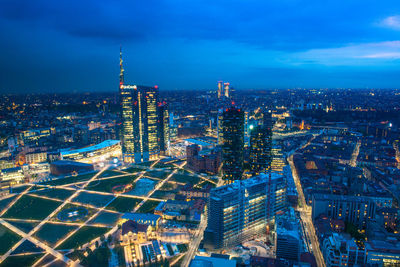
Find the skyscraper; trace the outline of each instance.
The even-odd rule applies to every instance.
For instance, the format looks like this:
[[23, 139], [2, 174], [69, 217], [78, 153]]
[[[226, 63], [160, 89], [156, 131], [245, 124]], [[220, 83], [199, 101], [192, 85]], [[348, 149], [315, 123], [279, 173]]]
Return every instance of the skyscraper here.
[[258, 174], [266, 171], [270, 169], [271, 165], [272, 157], [271, 153], [272, 139], [272, 127], [271, 113], [267, 112], [263, 114], [263, 122], [258, 125], [253, 127], [253, 129], [250, 129], [250, 154], [249, 158], [250, 164], [250, 169], [253, 174]]
[[134, 97], [134, 90], [133, 86], [126, 86], [122, 84], [120, 87], [120, 95], [122, 122], [121, 136], [123, 160], [128, 163], [134, 162], [135, 145], [134, 130], [134, 118], [136, 114], [134, 114], [134, 105], [133, 101]]
[[223, 134], [222, 127], [223, 113], [223, 109], [219, 109], [218, 111], [217, 118], [217, 123], [218, 145], [222, 145], [223, 143]]
[[121, 115], [122, 123], [120, 133], [122, 144], [122, 150], [123, 158], [124, 162], [134, 162], [135, 143], [134, 134], [134, 110], [133, 106], [134, 102], [134, 90], [136, 87], [132, 86], [128, 86], [124, 85], [124, 74], [122, 54], [122, 49], [120, 49], [120, 77], [119, 90], [121, 111]]
[[217, 91], [218, 99], [220, 99], [223, 95], [223, 81], [218, 81], [218, 93]]
[[232, 181], [235, 180], [241, 180], [243, 172], [244, 150], [244, 112], [239, 109], [232, 107], [224, 111], [222, 115], [222, 160], [223, 164], [222, 167], [223, 175], [223, 179]]
[[169, 120], [168, 105], [164, 102], [158, 104], [158, 141], [159, 139], [160, 150], [161, 154], [165, 155], [169, 155], [169, 150], [170, 142], [169, 144], [170, 136]]
[[229, 82], [225, 82], [224, 85], [224, 96], [228, 98], [230, 98], [230, 86]]
[[[137, 162], [142, 162], [159, 158], [161, 146], [165, 150], [165, 144], [169, 144], [169, 132], [164, 129], [168, 127], [168, 112], [166, 107], [160, 108], [158, 106], [159, 102], [158, 97], [158, 86], [151, 87], [147, 86], [127, 85], [124, 84], [124, 79], [122, 63], [122, 53], [120, 53], [120, 94], [122, 127], [121, 132], [122, 149], [124, 162], [128, 163]], [[161, 137], [161, 131], [165, 133]], [[162, 115], [158, 114], [162, 111]]]
[[158, 126], [159, 128], [158, 119], [158, 111], [157, 107], [158, 99], [158, 86], [151, 87], [147, 86], [138, 86], [137, 88], [134, 108], [137, 109], [137, 114], [134, 126], [138, 128], [138, 138], [136, 138], [135, 153], [135, 162], [140, 162], [157, 159], [160, 154], [160, 148], [158, 140]]
[[218, 99], [220, 99], [224, 97], [227, 98], [232, 98], [232, 92], [231, 94], [232, 89], [229, 82], [218, 81], [218, 89], [217, 93]]

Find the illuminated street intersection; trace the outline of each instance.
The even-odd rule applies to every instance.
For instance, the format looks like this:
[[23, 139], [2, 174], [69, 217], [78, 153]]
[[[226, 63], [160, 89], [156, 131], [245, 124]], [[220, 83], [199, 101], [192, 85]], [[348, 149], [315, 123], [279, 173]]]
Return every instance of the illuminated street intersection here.
[[[0, 235], [10, 241], [0, 243], [0, 266], [12, 266], [56, 266], [79, 265], [79, 259], [76, 254], [76, 249], [83, 251], [87, 248], [93, 248], [118, 230], [117, 224], [120, 220], [122, 215], [127, 212], [152, 213], [159, 203], [166, 200], [158, 191], [161, 187], [183, 185], [182, 177], [195, 177], [198, 185], [209, 181], [205, 178], [188, 173], [184, 176], [181, 169], [186, 163], [174, 164], [164, 164], [157, 161], [150, 164], [136, 165], [126, 169], [111, 169], [109, 165], [97, 172], [57, 179], [36, 184], [27, 184], [14, 188], [12, 193], [0, 199]], [[153, 180], [154, 188], [142, 194], [134, 194], [136, 185], [142, 179]], [[180, 180], [174, 178], [179, 176]]]

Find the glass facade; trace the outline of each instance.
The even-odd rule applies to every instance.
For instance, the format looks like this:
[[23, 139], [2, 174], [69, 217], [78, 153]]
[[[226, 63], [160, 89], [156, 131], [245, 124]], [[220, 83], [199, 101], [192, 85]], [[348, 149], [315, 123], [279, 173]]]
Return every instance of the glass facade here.
[[[120, 55], [120, 83], [119, 90], [120, 94], [121, 116], [122, 123], [121, 134], [123, 161], [127, 163], [140, 162], [157, 159], [160, 155], [160, 147], [165, 147], [164, 143], [169, 143], [168, 114], [167, 108], [160, 110], [158, 106], [159, 102], [158, 86], [151, 87], [147, 86], [125, 85], [122, 64], [122, 52]], [[160, 122], [160, 116], [159, 112], [162, 112], [164, 118]], [[162, 139], [160, 137], [160, 131], [165, 132]]]
[[222, 115], [222, 125], [221, 123], [222, 131], [222, 157], [223, 163], [222, 167], [223, 173], [223, 179], [232, 181], [242, 179], [243, 170], [244, 152], [244, 112], [239, 109], [234, 108], [230, 108], [225, 110]]
[[286, 208], [286, 182], [285, 177], [277, 174], [267, 175], [263, 174], [246, 180], [236, 181], [228, 185], [215, 188], [211, 191], [208, 206], [208, 223], [205, 235], [205, 245], [214, 248], [232, 247], [236, 245], [265, 231], [268, 222], [273, 219], [275, 215], [283, 213]]

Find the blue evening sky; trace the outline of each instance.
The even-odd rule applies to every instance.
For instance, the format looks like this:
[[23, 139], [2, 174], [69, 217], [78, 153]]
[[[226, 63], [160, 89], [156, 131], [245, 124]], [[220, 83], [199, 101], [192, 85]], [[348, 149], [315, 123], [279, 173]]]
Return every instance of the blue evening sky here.
[[219, 1], [215, 0], [128, 0], [124, 1], [88, 0], [0, 0], [0, 93], [95, 91], [118, 91], [119, 45], [123, 46], [126, 82], [150, 85], [158, 84], [161, 89], [214, 89], [218, 80], [228, 81], [238, 89], [291, 88], [299, 87], [316, 88], [336, 87], [377, 88], [391, 88], [400, 86], [400, 1], [353, 0], [240, 0]]

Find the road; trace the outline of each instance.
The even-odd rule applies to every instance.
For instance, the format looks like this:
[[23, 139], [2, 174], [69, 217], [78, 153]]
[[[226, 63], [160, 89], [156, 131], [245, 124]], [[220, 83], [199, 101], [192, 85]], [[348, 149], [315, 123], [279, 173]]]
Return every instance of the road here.
[[[205, 212], [203, 216], [197, 231], [191, 242], [189, 246], [189, 248], [182, 263], [182, 266], [187, 267], [190, 263], [190, 262], [193, 258], [194, 257], [200, 243], [203, 238], [204, 232], [207, 226], [207, 215]], [[221, 178], [223, 177], [219, 177], [217, 184], [217, 187], [222, 186], [224, 182], [225, 181]]]
[[359, 153], [361, 144], [361, 140], [362, 139], [358, 140], [355, 147], [351, 157], [350, 164], [352, 167], [356, 167], [357, 165], [357, 160]]
[[308, 234], [307, 242], [311, 242], [311, 244], [307, 243], [309, 247], [312, 247], [313, 253], [316, 259], [318, 266], [325, 267], [325, 262], [319, 246], [319, 241], [316, 235], [314, 225], [312, 221], [311, 214], [311, 207], [307, 205], [303, 192], [299, 177], [293, 161], [293, 154], [288, 159], [292, 172], [292, 173], [296, 187], [297, 188], [300, 205], [296, 210], [300, 213], [300, 216], [304, 224]]
[[207, 217], [208, 216], [204, 215], [195, 234], [191, 242], [190, 242], [188, 250], [183, 261], [181, 265], [185, 267], [189, 266], [190, 262], [194, 256], [203, 237], [204, 232], [207, 226]]
[[396, 153], [396, 159], [398, 163], [398, 169], [400, 169], [400, 152], [399, 147], [399, 143], [398, 141], [393, 143], [393, 148], [395, 149]]

